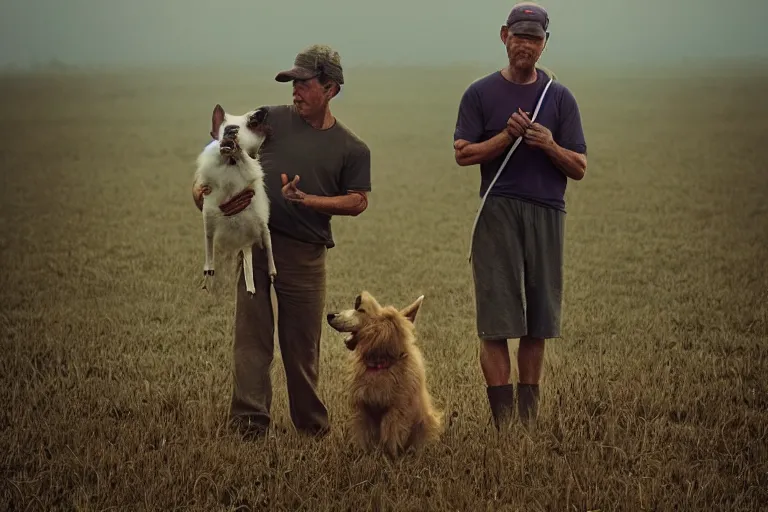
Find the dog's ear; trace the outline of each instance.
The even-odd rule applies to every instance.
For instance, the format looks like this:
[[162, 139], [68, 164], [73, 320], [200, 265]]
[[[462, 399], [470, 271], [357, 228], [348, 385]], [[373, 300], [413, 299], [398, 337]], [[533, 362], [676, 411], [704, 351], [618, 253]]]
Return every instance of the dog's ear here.
[[424, 298], [422, 294], [411, 304], [400, 311], [400, 313], [406, 317], [411, 323], [415, 324], [416, 317]]
[[368, 314], [373, 314], [381, 309], [381, 307], [377, 300], [367, 291], [363, 290], [359, 295], [360, 303], [356, 305], [355, 309], [359, 309], [361, 306], [365, 309]]
[[219, 129], [221, 125], [224, 121], [225, 116], [225, 112], [221, 105], [217, 104], [213, 110], [212, 119], [212, 127], [210, 135], [214, 139], [218, 140], [219, 135]]

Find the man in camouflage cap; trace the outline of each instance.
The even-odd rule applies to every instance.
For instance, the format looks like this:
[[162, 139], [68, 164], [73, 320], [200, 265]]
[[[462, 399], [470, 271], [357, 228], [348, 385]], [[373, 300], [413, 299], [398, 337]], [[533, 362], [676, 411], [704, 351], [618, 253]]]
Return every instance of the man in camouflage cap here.
[[289, 70], [278, 73], [275, 79], [279, 82], [287, 82], [295, 80], [308, 80], [317, 77], [326, 77], [335, 82], [340, 86], [344, 84], [343, 71], [339, 53], [326, 45], [313, 45], [298, 54], [294, 61], [294, 67]]
[[329, 101], [338, 94], [344, 81], [340, 57], [339, 53], [327, 45], [316, 44], [308, 47], [301, 51], [296, 57], [292, 68], [281, 72], [276, 75], [275, 80], [279, 82], [293, 82], [294, 88], [293, 100], [294, 107], [299, 115], [315, 127], [320, 129], [324, 126], [328, 127], [334, 122], [329, 107]]
[[[293, 82], [293, 105], [269, 105], [266, 121], [272, 132], [260, 150], [260, 160], [265, 172], [265, 183], [270, 201], [270, 228], [277, 274], [274, 284], [278, 305], [278, 336], [286, 375], [291, 419], [299, 431], [313, 435], [324, 435], [329, 429], [328, 411], [318, 394], [320, 337], [324, 318], [327, 250], [335, 246], [330, 223], [333, 215], [357, 216], [367, 208], [367, 194], [371, 189], [369, 148], [358, 136], [332, 115], [329, 103], [338, 93], [344, 81], [339, 53], [325, 45], [312, 45], [298, 54], [292, 68], [276, 75], [277, 82]], [[273, 358], [274, 322], [265, 254], [255, 246], [253, 253], [255, 296], [248, 297], [242, 276], [238, 279], [235, 321], [234, 357], [234, 385], [230, 413], [231, 421], [246, 435], [264, 434], [269, 426], [272, 393], [270, 369]], [[225, 215], [236, 214], [248, 205], [254, 192], [247, 191], [219, 206]]]

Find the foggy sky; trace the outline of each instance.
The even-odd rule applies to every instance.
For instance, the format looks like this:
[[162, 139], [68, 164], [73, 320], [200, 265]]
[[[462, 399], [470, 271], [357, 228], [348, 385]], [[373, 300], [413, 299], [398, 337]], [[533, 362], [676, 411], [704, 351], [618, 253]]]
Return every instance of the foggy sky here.
[[[0, 66], [43, 64], [53, 59], [76, 65], [104, 65], [181, 64], [239, 61], [257, 66], [286, 66], [303, 46], [318, 42], [330, 44], [341, 53], [343, 65], [383, 63], [406, 64], [497, 63], [505, 57], [497, 33], [514, 2], [494, 0], [457, 1], [445, 0], [285, 0], [270, 2], [255, 0], [3, 0], [0, 9]], [[542, 61], [552, 63], [610, 64], [615, 62], [640, 63], [739, 57], [768, 58], [768, 32], [760, 25], [768, 19], [768, 0], [541, 0], [550, 13], [551, 39]]]

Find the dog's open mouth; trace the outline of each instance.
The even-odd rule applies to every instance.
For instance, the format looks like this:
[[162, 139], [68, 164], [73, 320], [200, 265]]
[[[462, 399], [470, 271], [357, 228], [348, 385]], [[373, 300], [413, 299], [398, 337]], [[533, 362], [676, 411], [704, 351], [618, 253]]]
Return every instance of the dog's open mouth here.
[[344, 339], [344, 343], [346, 347], [350, 350], [354, 350], [357, 344], [357, 340], [355, 339], [355, 335], [356, 334], [352, 333]]

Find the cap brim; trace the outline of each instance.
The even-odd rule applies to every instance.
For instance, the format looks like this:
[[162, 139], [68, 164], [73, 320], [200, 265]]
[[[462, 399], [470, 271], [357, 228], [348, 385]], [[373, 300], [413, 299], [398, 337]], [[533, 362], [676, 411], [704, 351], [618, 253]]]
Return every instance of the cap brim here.
[[276, 75], [275, 80], [279, 82], [289, 82], [297, 79], [300, 80], [306, 80], [317, 76], [317, 73], [311, 71], [306, 69], [297, 67], [292, 68], [281, 72]]
[[532, 21], [520, 21], [511, 25], [509, 29], [513, 34], [528, 35], [545, 38], [546, 36], [546, 32], [540, 24], [536, 22]]

